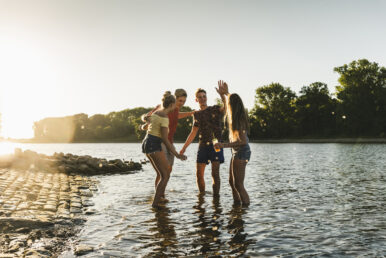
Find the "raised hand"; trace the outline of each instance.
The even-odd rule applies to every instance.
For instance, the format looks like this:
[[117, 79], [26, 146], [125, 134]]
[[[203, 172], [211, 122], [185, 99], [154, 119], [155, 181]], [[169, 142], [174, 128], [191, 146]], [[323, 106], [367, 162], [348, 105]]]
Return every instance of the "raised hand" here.
[[230, 93], [228, 91], [228, 87], [227, 83], [221, 80], [219, 80], [218, 83], [218, 88], [216, 88], [216, 90], [220, 96], [226, 95]]

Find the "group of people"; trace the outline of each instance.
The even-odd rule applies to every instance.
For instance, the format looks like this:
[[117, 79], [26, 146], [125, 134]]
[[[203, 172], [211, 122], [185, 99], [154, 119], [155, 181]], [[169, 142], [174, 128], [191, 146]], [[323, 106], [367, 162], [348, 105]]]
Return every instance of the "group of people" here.
[[[162, 106], [158, 106], [142, 117], [145, 124], [140, 128], [148, 131], [142, 143], [142, 152], [146, 154], [157, 174], [155, 181], [155, 193], [152, 206], [159, 207], [165, 195], [165, 190], [170, 177], [175, 157], [181, 160], [186, 160], [185, 151], [199, 133], [199, 146], [196, 163], [196, 175], [197, 183], [200, 193], [205, 193], [204, 171], [210, 161], [212, 167], [213, 191], [214, 196], [219, 195], [220, 187], [220, 164], [224, 163], [224, 155], [223, 148], [232, 148], [232, 157], [229, 170], [229, 181], [232, 191], [234, 202], [249, 205], [249, 196], [244, 186], [245, 170], [251, 155], [247, 133], [249, 128], [247, 116], [243, 103], [239, 95], [235, 93], [229, 94], [227, 82], [219, 81], [216, 90], [224, 104], [222, 108], [218, 105], [208, 106], [207, 101], [206, 90], [199, 88], [195, 94], [196, 100], [201, 108], [197, 111], [187, 112], [180, 112], [181, 107], [185, 104], [187, 96], [186, 91], [178, 88], [173, 96], [168, 90], [162, 98]], [[193, 115], [194, 122], [192, 128], [181, 151], [177, 152], [173, 144], [173, 137], [177, 128], [178, 120]], [[229, 133], [229, 143], [222, 142], [222, 130], [221, 121], [224, 114], [228, 125]]]

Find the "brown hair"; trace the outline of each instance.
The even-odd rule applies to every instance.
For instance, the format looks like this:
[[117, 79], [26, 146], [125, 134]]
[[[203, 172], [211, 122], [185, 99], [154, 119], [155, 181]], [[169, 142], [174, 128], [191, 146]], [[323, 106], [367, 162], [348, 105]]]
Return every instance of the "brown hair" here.
[[166, 91], [163, 96], [162, 101], [162, 106], [165, 108], [169, 107], [172, 103], [176, 103], [174, 102], [176, 101], [174, 96], [172, 95], [170, 91]]
[[242, 101], [242, 100], [238, 94], [232, 93], [234, 94], [230, 94], [227, 100], [227, 108], [226, 110], [227, 114], [226, 116], [229, 128], [229, 136], [230, 140], [234, 141], [238, 139], [240, 139], [240, 131], [244, 129], [246, 134], [249, 129], [249, 126], [248, 117]]
[[197, 97], [197, 95], [202, 92], [206, 94], [206, 91], [204, 89], [200, 88], [199, 87], [195, 93], [196, 99]]
[[183, 89], [176, 89], [174, 94], [176, 98], [183, 97], [187, 97], [187, 94], [185, 90]]

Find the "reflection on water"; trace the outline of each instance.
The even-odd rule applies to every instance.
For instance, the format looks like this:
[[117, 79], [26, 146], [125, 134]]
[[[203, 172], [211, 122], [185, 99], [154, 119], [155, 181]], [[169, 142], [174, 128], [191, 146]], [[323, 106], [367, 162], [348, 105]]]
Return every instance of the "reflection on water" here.
[[150, 227], [149, 231], [154, 233], [152, 235], [152, 239], [149, 244], [144, 246], [146, 248], [151, 247], [152, 251], [148, 255], [152, 256], [159, 255], [171, 255], [171, 250], [176, 250], [178, 242], [177, 241], [177, 237], [176, 233], [174, 229], [174, 222], [170, 219], [170, 215], [171, 211], [166, 205], [158, 209], [153, 209], [154, 215], [154, 219], [150, 220], [148, 223], [154, 225]]
[[227, 227], [228, 233], [232, 236], [228, 243], [230, 250], [229, 254], [232, 255], [238, 254], [239, 255], [243, 254], [247, 251], [250, 244], [254, 244], [255, 242], [254, 240], [249, 238], [247, 233], [244, 230], [244, 226], [245, 222], [242, 217], [247, 213], [248, 208], [237, 206], [233, 206], [233, 207], [229, 214], [229, 221]]
[[[99, 191], [93, 198], [97, 212], [89, 217], [79, 237], [78, 243], [93, 246], [95, 251], [83, 257], [119, 257], [146, 256], [150, 257], [203, 256], [275, 256], [296, 257], [321, 256], [344, 257], [381, 257], [386, 255], [386, 145], [380, 144], [251, 144], [253, 156], [247, 167], [245, 185], [251, 199], [251, 205], [247, 208], [233, 206], [233, 198], [228, 182], [228, 161], [220, 167], [221, 183], [220, 198], [213, 198], [211, 191], [199, 196], [195, 180], [195, 157], [197, 144], [187, 150], [188, 161], [176, 161], [166, 192], [167, 201], [161, 210], [151, 209], [155, 174], [150, 165], [145, 165], [142, 172], [129, 175], [97, 176], [100, 182]], [[117, 158], [139, 160], [145, 158], [140, 151], [140, 144], [48, 144], [24, 146], [42, 153], [67, 152], [82, 155], [87, 154], [97, 157], [112, 159]], [[212, 179], [208, 168], [205, 177], [207, 184]], [[230, 160], [230, 152], [225, 152], [226, 161]], [[65, 253], [61, 257], [73, 257], [72, 253]], [[177, 144], [176, 148], [180, 149], [181, 145]]]
[[192, 249], [189, 254], [190, 255], [196, 254], [197, 255], [201, 254], [205, 255], [209, 253], [218, 253], [222, 245], [221, 236], [222, 220], [222, 210], [219, 201], [219, 197], [214, 197], [211, 208], [212, 212], [206, 211], [205, 202], [205, 198], [203, 194], [199, 194], [197, 204], [192, 207], [196, 210], [194, 212], [198, 219], [193, 220], [192, 225], [196, 230], [191, 232], [192, 242]]

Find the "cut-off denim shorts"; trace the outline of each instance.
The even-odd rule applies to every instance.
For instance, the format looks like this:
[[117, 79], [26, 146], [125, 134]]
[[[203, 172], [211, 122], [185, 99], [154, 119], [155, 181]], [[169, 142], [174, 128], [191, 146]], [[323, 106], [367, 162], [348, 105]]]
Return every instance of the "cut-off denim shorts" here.
[[233, 158], [243, 160], [250, 161], [251, 153], [250, 147], [249, 144], [247, 144], [243, 146], [236, 150], [232, 149], [232, 154]]
[[220, 152], [216, 152], [212, 144], [205, 146], [200, 146], [198, 151], [197, 154], [197, 158], [196, 163], [202, 163], [209, 164], [209, 162], [219, 162], [220, 164], [224, 163], [224, 152], [222, 148], [221, 147]]
[[158, 151], [162, 151], [161, 142], [162, 144], [162, 139], [159, 137], [153, 135], [147, 134], [142, 143], [142, 152], [146, 154], [153, 153]]

